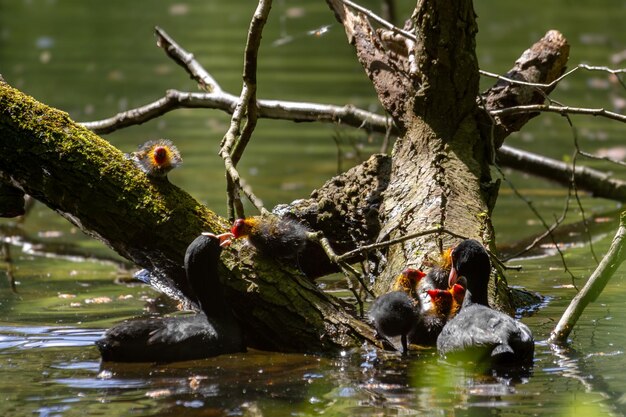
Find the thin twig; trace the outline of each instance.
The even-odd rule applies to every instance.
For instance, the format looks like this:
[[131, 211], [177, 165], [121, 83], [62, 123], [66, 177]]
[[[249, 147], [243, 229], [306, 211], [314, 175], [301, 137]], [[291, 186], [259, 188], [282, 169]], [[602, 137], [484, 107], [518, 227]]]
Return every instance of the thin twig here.
[[387, 21], [370, 10], [353, 2], [349, 0], [339, 0], [345, 5], [360, 12], [378, 23], [382, 26], [391, 31], [402, 35], [408, 39], [413, 41], [417, 41], [417, 37], [415, 35], [400, 28]]
[[[496, 169], [507, 183], [514, 193], [520, 200], [524, 201], [535, 216], [542, 224], [546, 231], [545, 235], [549, 236], [553, 245], [559, 254], [565, 271], [570, 275], [573, 283], [575, 283], [576, 277], [574, 275], [568, 267], [563, 253], [560, 248], [552, 232], [558, 225], [549, 226], [530, 200], [524, 197], [514, 185], [506, 176], [502, 170], [498, 165], [495, 165]], [[564, 214], [566, 213], [569, 206], [569, 192], [568, 194]], [[535, 239], [532, 245], [529, 245], [529, 251], [539, 240]]]
[[[244, 56], [243, 85], [239, 101], [231, 119], [230, 127], [224, 137], [219, 154], [223, 158], [227, 174], [228, 216], [232, 220], [236, 217], [244, 217], [243, 205], [237, 203], [239, 190], [243, 192], [257, 209], [262, 213], [266, 211], [261, 200], [254, 194], [250, 188], [242, 186], [242, 180], [237, 170], [236, 166], [242, 155], [256, 125], [257, 116], [256, 101], [256, 77], [258, 50], [261, 42], [261, 35], [271, 7], [271, 0], [260, 0], [250, 23]], [[241, 122], [245, 115], [245, 125], [241, 131]]]
[[[574, 275], [570, 272], [565, 261], [564, 256], [557, 244], [552, 232], [557, 226], [549, 227], [543, 218], [535, 208], [530, 200], [526, 199], [508, 179], [502, 170], [496, 162], [494, 157], [492, 164], [497, 170], [503, 179], [507, 182], [518, 198], [525, 202], [538, 219], [540, 220], [546, 230], [546, 234], [550, 237], [553, 243], [561, 257], [565, 270], [569, 272], [572, 278], [572, 283], [576, 288]], [[494, 147], [495, 121], [492, 112], [488, 112], [492, 127], [491, 132], [491, 137], [492, 151], [495, 151]], [[569, 194], [568, 196], [562, 217], [564, 219], [568, 210], [569, 204]], [[530, 247], [532, 248], [538, 241], [537, 239]], [[557, 225], [561, 222], [557, 221]]]
[[575, 150], [572, 160], [572, 173], [570, 183], [579, 209], [581, 214], [584, 229], [586, 234], [590, 249], [590, 251], [597, 265], [599, 261], [594, 249], [593, 242], [584, 209], [578, 193], [578, 189], [576, 181], [576, 174], [575, 176], [577, 158], [580, 153], [580, 147], [579, 147], [577, 130], [574, 125], [569, 115], [564, 115], [571, 129], [574, 142]]
[[581, 150], [579, 148], [577, 153], [584, 157], [591, 159], [600, 160], [612, 163], [618, 165], [626, 167], [626, 162], [614, 159], [609, 157], [603, 156], [599, 156], [591, 154]]
[[438, 233], [446, 233], [460, 239], [466, 239], [467, 237], [457, 234], [448, 230], [443, 227], [438, 227], [407, 235], [394, 239], [386, 241], [363, 246], [362, 246], [338, 256], [337, 261], [344, 261], [354, 256], [358, 255], [378, 249], [388, 247], [392, 245], [426, 235]]
[[521, 113], [544, 112], [549, 112], [558, 113], [562, 115], [567, 114], [580, 114], [598, 116], [604, 117], [622, 122], [626, 122], [626, 115], [624, 115], [606, 110], [602, 108], [582, 108], [566, 106], [555, 106], [547, 104], [537, 104], [533, 105], [523, 105], [488, 111], [491, 115], [496, 117], [501, 116]]
[[483, 70], [479, 70], [479, 74], [489, 77], [515, 84], [527, 86], [538, 87], [544, 89], [549, 89], [555, 86], [562, 80], [580, 69], [585, 69], [591, 71], [601, 71], [610, 73], [616, 75], [622, 73], [626, 73], [626, 69], [613, 69], [602, 66], [592, 66], [585, 64], [580, 64], [551, 82], [546, 84], [542, 83], [536, 83], [513, 79], [494, 73]]
[[361, 317], [364, 315], [364, 304], [358, 292], [352, 283], [350, 277], [354, 277], [359, 283], [362, 289], [373, 298], [375, 296], [369, 287], [365, 283], [361, 274], [349, 264], [343, 260], [340, 260], [330, 243], [328, 239], [324, 236], [322, 232], [312, 232], [307, 235], [309, 239], [318, 243], [323, 249], [330, 261], [332, 262], [340, 268], [346, 278], [348, 288], [352, 293], [356, 299]]
[[188, 52], [181, 47], [161, 28], [156, 25], [155, 32], [157, 39], [157, 45], [163, 49], [167, 54], [171, 58], [179, 65], [187, 71], [191, 78], [197, 81], [202, 88], [208, 92], [221, 93], [222, 89], [215, 79], [206, 71], [206, 69], [195, 60], [194, 55]]

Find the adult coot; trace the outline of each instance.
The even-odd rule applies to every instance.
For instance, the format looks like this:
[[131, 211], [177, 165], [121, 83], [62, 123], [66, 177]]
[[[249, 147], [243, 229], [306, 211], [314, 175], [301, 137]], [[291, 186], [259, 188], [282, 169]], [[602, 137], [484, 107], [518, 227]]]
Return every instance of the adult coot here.
[[457, 315], [446, 323], [437, 340], [437, 347], [440, 354], [447, 357], [477, 362], [488, 362], [495, 365], [508, 364], [528, 364], [532, 362], [534, 351], [534, 341], [530, 329], [524, 324], [499, 311], [489, 308], [487, 290], [491, 267], [489, 256], [485, 249], [479, 242], [470, 239], [460, 243], [452, 252], [452, 268], [450, 274], [450, 285], [455, 284], [459, 277], [465, 277], [467, 288], [462, 306]]
[[225, 302], [218, 272], [218, 260], [220, 252], [220, 237], [202, 234], [192, 242], [187, 249], [184, 264], [187, 278], [191, 287], [197, 296], [202, 312], [191, 316], [142, 319], [128, 320], [115, 326], [107, 331], [102, 339], [95, 343], [100, 350], [103, 361], [134, 362], [171, 362], [204, 358], [226, 353], [246, 351], [242, 333], [229, 305]]

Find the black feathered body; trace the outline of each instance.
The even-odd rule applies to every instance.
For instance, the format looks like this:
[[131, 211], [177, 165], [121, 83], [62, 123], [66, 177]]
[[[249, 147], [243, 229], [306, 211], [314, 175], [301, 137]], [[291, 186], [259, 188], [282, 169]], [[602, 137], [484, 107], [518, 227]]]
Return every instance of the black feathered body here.
[[447, 321], [447, 317], [444, 315], [432, 313], [427, 313], [425, 314], [421, 314], [408, 334], [408, 339], [409, 343], [424, 346], [435, 346], [439, 335], [441, 332]]
[[534, 352], [534, 341], [531, 330], [524, 324], [502, 312], [490, 308], [488, 302], [488, 285], [491, 269], [489, 255], [484, 247], [476, 240], [468, 239], [460, 243], [452, 252], [452, 267], [451, 277], [465, 277], [458, 282], [463, 282], [467, 289], [463, 303], [457, 315], [447, 322], [437, 340], [437, 348], [441, 356], [480, 363], [520, 365], [531, 364]]
[[526, 325], [503, 313], [480, 304], [465, 303], [458, 314], [445, 325], [437, 341], [437, 348], [440, 354], [449, 358], [456, 358], [478, 362], [490, 362], [495, 364], [514, 363], [531, 363], [534, 352], [534, 341], [531, 331]]
[[208, 321], [203, 312], [191, 315], [143, 319], [130, 319], [107, 330], [103, 338], [95, 342], [101, 353], [103, 361], [130, 362], [170, 362], [200, 359], [218, 355], [229, 351], [234, 352], [243, 351], [242, 340], [227, 339], [218, 335], [224, 330], [216, 327]]
[[393, 291], [382, 295], [375, 300], [369, 311], [369, 315], [379, 335], [387, 337], [392, 337], [401, 336], [403, 352], [407, 352], [407, 335], [411, 330], [419, 318], [419, 306], [418, 302], [402, 291]]
[[241, 329], [224, 297], [218, 274], [217, 265], [220, 251], [219, 240], [213, 237], [199, 236], [188, 247], [185, 258], [185, 269], [190, 286], [196, 294], [203, 312], [191, 315], [128, 320], [117, 325], [107, 331], [102, 339], [95, 341], [104, 361], [133, 362], [169, 362], [205, 358], [221, 354], [245, 351], [244, 338]]
[[265, 216], [258, 219], [251, 228], [248, 238], [250, 243], [263, 253], [283, 259], [292, 260], [297, 261], [298, 257], [304, 250], [307, 244], [309, 229], [305, 226], [294, 220], [275, 216]]

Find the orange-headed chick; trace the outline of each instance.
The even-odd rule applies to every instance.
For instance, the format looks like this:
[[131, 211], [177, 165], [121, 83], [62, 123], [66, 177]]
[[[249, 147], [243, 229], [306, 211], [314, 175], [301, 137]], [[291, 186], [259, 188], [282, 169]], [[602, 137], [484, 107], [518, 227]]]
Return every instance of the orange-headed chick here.
[[295, 220], [271, 215], [263, 215], [234, 220], [231, 230], [234, 239], [245, 238], [258, 250], [268, 255], [275, 256], [284, 259], [297, 260], [299, 256], [307, 245], [309, 229]]
[[419, 282], [427, 275], [420, 270], [412, 268], [406, 268], [402, 273], [397, 276], [394, 282], [392, 287], [392, 291], [402, 291], [406, 293], [412, 297], [418, 300], [418, 293], [417, 291]]
[[466, 288], [461, 283], [457, 282], [448, 290], [452, 296], [452, 302], [450, 310], [448, 317], [450, 319], [455, 316], [462, 307], [466, 292]]
[[136, 166], [150, 177], [155, 178], [165, 178], [168, 172], [182, 164], [182, 157], [177, 149], [170, 140], [162, 139], [157, 140], [152, 140], [148, 141], [139, 147], [137, 151], [131, 154], [131, 159], [135, 162]]
[[452, 294], [449, 290], [435, 289], [427, 290], [428, 300], [422, 299], [422, 309], [420, 319], [415, 325], [412, 330], [408, 335], [408, 341], [411, 343], [426, 346], [433, 346], [437, 343], [437, 338], [447, 321], [453, 302], [453, 298]]
[[421, 294], [431, 289], [441, 289], [443, 290], [448, 289], [448, 279], [450, 270], [452, 265], [451, 257], [452, 247], [442, 253], [439, 258], [432, 263], [432, 267], [424, 279], [420, 283], [418, 290]]

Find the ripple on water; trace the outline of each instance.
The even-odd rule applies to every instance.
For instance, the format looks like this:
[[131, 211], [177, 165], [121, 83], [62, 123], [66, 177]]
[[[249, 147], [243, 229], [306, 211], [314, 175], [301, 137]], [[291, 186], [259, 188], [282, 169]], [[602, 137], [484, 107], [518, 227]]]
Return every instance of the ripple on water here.
[[84, 329], [68, 327], [34, 326], [35, 327], [7, 326], [2, 326], [0, 329], [0, 354], [5, 353], [13, 348], [24, 349], [70, 347], [93, 346], [95, 341], [103, 335], [103, 330], [99, 329]]

